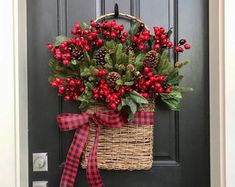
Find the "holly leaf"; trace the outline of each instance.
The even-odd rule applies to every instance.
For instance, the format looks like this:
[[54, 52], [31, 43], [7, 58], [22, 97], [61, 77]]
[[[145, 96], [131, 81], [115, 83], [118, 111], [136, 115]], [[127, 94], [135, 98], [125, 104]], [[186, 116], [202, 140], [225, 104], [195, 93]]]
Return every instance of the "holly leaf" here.
[[68, 39], [66, 36], [60, 35], [58, 36], [57, 36], [54, 43], [52, 44], [56, 47], [57, 47], [63, 42]]
[[84, 29], [88, 29], [89, 27], [89, 25], [85, 22], [81, 22], [80, 25], [81, 23], [81, 27], [84, 31]]
[[140, 66], [141, 68], [143, 64], [144, 53], [139, 53], [136, 57], [134, 62], [134, 66], [135, 66], [137, 70], [140, 70]]
[[172, 92], [168, 94], [162, 93], [164, 94], [160, 94], [161, 98], [162, 101], [167, 104], [170, 109], [174, 111], [179, 111], [180, 109], [180, 102], [182, 98], [182, 95], [180, 91], [178, 90], [172, 90]]
[[131, 109], [132, 114], [135, 114], [137, 110], [137, 104], [130, 98], [132, 97], [126, 97], [126, 103], [128, 107], [129, 105], [130, 111]]
[[129, 94], [132, 100], [133, 99], [136, 103], [141, 104], [148, 104], [148, 100], [141, 95], [137, 92], [135, 91], [130, 92]]

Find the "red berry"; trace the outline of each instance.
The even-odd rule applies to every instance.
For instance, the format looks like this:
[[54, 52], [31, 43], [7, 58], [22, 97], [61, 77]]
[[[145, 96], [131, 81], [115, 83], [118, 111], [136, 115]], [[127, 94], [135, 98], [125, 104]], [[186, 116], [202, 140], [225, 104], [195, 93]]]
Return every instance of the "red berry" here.
[[111, 109], [115, 110], [117, 106], [116, 105], [115, 103], [111, 103], [110, 106]]
[[159, 88], [158, 89], [158, 93], [162, 93], [163, 92], [163, 88], [161, 87]]
[[157, 79], [159, 82], [163, 82], [165, 79], [165, 77], [163, 76], [158, 76]]
[[85, 91], [85, 87], [80, 87], [79, 92], [82, 93]]
[[185, 44], [184, 47], [186, 49], [190, 49], [191, 48], [190, 44]]
[[52, 88], [53, 87], [57, 87], [59, 85], [54, 81], [52, 82], [51, 83]]
[[85, 45], [84, 48], [86, 51], [90, 51], [91, 49], [91, 47], [89, 45]]
[[74, 26], [76, 29], [80, 29], [80, 24], [79, 23], [75, 23]]
[[145, 30], [144, 32], [143, 30], [143, 35], [149, 35], [151, 33], [147, 30]]
[[116, 38], [117, 36], [118, 35], [114, 32], [111, 32], [110, 36], [113, 38]]
[[106, 75], [106, 71], [103, 69], [99, 70], [98, 71], [97, 76], [102, 76]]
[[149, 77], [149, 78], [153, 76], [153, 73], [152, 72], [148, 72], [147, 76]]
[[90, 26], [93, 27], [97, 26], [96, 25], [96, 22], [92, 20], [90, 22]]
[[168, 48], [172, 47], [173, 43], [172, 45], [172, 42], [168, 42], [167, 45]]
[[73, 100], [77, 101], [78, 100], [78, 96], [79, 95], [75, 94], [74, 93]]
[[180, 47], [179, 46], [175, 46], [175, 52], [180, 52]]
[[69, 85], [71, 86], [75, 86], [75, 81], [74, 80], [70, 80]]
[[98, 46], [102, 46], [103, 44], [103, 40], [99, 38], [99, 39], [96, 40], [97, 47]]
[[60, 92], [64, 92], [65, 91], [65, 87], [64, 86], [60, 86], [59, 89]]
[[53, 45], [50, 43], [49, 42], [47, 46], [49, 50], [52, 50], [53, 49]]
[[154, 47], [155, 50], [159, 50], [161, 48], [160, 45], [161, 44], [155, 44]]
[[92, 96], [96, 99], [100, 98], [99, 97], [99, 95], [97, 93]]
[[121, 41], [120, 39], [121, 43], [124, 43], [128, 40], [125, 38], [121, 38]]
[[119, 26], [118, 25], [114, 25], [113, 28], [113, 29], [117, 31], [118, 29], [119, 31]]
[[120, 25], [119, 28], [120, 31], [123, 31], [124, 29], [124, 25]]
[[77, 30], [76, 29], [72, 29], [71, 32], [71, 34], [76, 35], [77, 34]]
[[160, 88], [161, 86], [161, 84], [159, 83], [155, 83], [154, 86], [156, 89]]
[[138, 47], [138, 49], [142, 51], [143, 50], [145, 50], [145, 45], [143, 44], [139, 44]]
[[130, 34], [127, 32], [123, 32], [123, 36], [126, 37]]
[[171, 93], [172, 90], [171, 87], [167, 87], [165, 91], [167, 93]]
[[89, 30], [87, 29], [86, 28], [83, 32], [83, 34], [87, 35], [88, 33], [89, 35]]
[[150, 68], [146, 67], [144, 67], [144, 72], [147, 73], [150, 71]]
[[68, 101], [72, 98], [68, 95], [66, 95], [64, 99], [66, 100], [64, 101]]
[[77, 86], [80, 86], [82, 82], [81, 80], [77, 80], [76, 83]]
[[70, 61], [69, 63], [69, 60], [63, 60], [63, 64], [65, 65], [69, 65]]
[[88, 35], [87, 38], [89, 41], [92, 41], [93, 39], [92, 35]]

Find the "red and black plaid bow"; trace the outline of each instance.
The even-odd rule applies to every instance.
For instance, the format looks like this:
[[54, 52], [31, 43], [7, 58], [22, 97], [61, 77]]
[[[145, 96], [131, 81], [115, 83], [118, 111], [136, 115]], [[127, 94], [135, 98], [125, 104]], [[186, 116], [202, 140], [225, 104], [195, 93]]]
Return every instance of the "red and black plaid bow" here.
[[[92, 114], [85, 113], [81, 114], [71, 114], [69, 113], [65, 114], [61, 114], [57, 116], [57, 120], [59, 127], [62, 131], [68, 131], [76, 129], [72, 143], [67, 154], [66, 160], [61, 180], [60, 187], [73, 187], [76, 178], [78, 167], [80, 163], [80, 158], [87, 140], [90, 130], [91, 124], [95, 124], [96, 132], [96, 137], [91, 150], [88, 158], [87, 169], [87, 176], [88, 182], [90, 187], [104, 187], [99, 171], [97, 167], [97, 149], [100, 130], [100, 125], [104, 125], [107, 128], [119, 128], [124, 124], [123, 120], [119, 114], [113, 113], [109, 111], [103, 111]], [[135, 117], [131, 124], [132, 125], [137, 125], [154, 124], [154, 112], [136, 112]]]

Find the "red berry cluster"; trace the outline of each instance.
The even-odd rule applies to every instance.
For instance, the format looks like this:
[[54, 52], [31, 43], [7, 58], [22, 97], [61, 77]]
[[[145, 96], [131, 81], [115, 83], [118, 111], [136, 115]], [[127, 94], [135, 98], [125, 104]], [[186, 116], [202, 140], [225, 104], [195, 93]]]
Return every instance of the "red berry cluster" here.
[[132, 90], [132, 89], [126, 86], [122, 86], [117, 89], [110, 88], [106, 81], [102, 79], [101, 81], [97, 83], [97, 85], [93, 90], [93, 97], [94, 99], [99, 101], [100, 102], [106, 102], [109, 107], [114, 110], [116, 110], [118, 105], [120, 102], [122, 97], [124, 96], [126, 92], [131, 92]]
[[173, 45], [171, 41], [169, 39], [167, 35], [167, 33], [163, 27], [161, 27], [155, 26], [154, 29], [154, 37], [153, 35], [154, 42], [153, 49], [157, 51], [161, 49], [162, 48], [171, 48]]
[[110, 20], [112, 21], [107, 21], [100, 23], [96, 23], [93, 21], [92, 20], [90, 25], [94, 28], [98, 29], [99, 33], [101, 33], [102, 37], [109, 40], [110, 39], [116, 39], [120, 41], [121, 43], [125, 43], [127, 41], [128, 33], [129, 32], [123, 32], [124, 30], [124, 26], [122, 25], [118, 25], [115, 20]]
[[51, 82], [51, 86], [53, 87], [57, 87], [58, 89], [58, 93], [60, 96], [64, 96], [65, 101], [73, 100], [77, 101], [78, 97], [84, 92], [85, 88], [82, 84], [82, 80], [80, 79], [66, 78], [68, 79], [64, 80], [58, 77], [57, 77]]
[[103, 45], [103, 39], [101, 38], [110, 39], [116, 39], [120, 40], [121, 43], [125, 43], [127, 41], [128, 33], [129, 32], [121, 32], [124, 30], [124, 26], [122, 25], [118, 25], [115, 20], [107, 21], [100, 23], [96, 23], [96, 22], [92, 20], [90, 23], [91, 28], [83, 30], [81, 28], [80, 24], [78, 23], [74, 25], [74, 27], [71, 32], [72, 32], [72, 34], [77, 36], [86, 38], [88, 46], [95, 46], [99, 47]]
[[82, 51], [82, 48], [86, 49], [87, 47], [82, 45], [86, 43], [83, 37], [83, 39], [74, 38], [76, 39], [69, 38], [69, 39], [63, 42], [58, 46], [57, 47], [53, 46], [50, 42], [48, 45], [48, 49], [54, 54], [54, 58], [57, 60], [61, 60], [64, 65], [68, 65], [70, 64], [70, 60], [78, 58], [74, 55], [76, 54], [72, 54], [71, 51], [73, 49], [77, 51], [77, 52]]
[[191, 48], [190, 44], [186, 43], [187, 41], [185, 39], [181, 39], [178, 44], [178, 45], [175, 46], [175, 52], [183, 52], [185, 48], [187, 50]]
[[163, 86], [164, 84], [165, 78], [163, 75], [155, 76], [150, 68], [146, 67], [144, 67], [144, 76], [143, 76], [139, 79], [137, 81], [134, 86], [138, 93], [139, 92], [143, 97], [147, 98], [151, 98], [155, 97], [156, 94], [163, 93], [171, 93], [171, 91], [172, 91], [170, 86]]
[[147, 48], [147, 42], [149, 41], [150, 37], [150, 31], [146, 29], [144, 24], [142, 23], [141, 23], [138, 28], [138, 30], [132, 38], [132, 47], [136, 48], [137, 46], [138, 50], [143, 51]]

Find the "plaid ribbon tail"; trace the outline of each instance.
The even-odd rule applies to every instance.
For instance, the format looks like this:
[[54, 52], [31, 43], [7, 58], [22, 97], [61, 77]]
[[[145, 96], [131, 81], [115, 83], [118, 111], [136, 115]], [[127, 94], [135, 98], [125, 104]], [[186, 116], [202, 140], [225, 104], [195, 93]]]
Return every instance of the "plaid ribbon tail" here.
[[94, 142], [88, 158], [87, 171], [87, 176], [88, 182], [90, 187], [104, 187], [104, 185], [101, 178], [98, 167], [97, 166], [97, 150], [99, 138], [100, 132], [100, 126], [96, 124], [95, 129], [96, 127], [96, 134]]
[[80, 164], [80, 158], [87, 140], [90, 130], [90, 125], [85, 125], [78, 128], [76, 129], [72, 143], [67, 154], [66, 160], [63, 172], [60, 183], [60, 187], [73, 187], [76, 179], [78, 168]]

